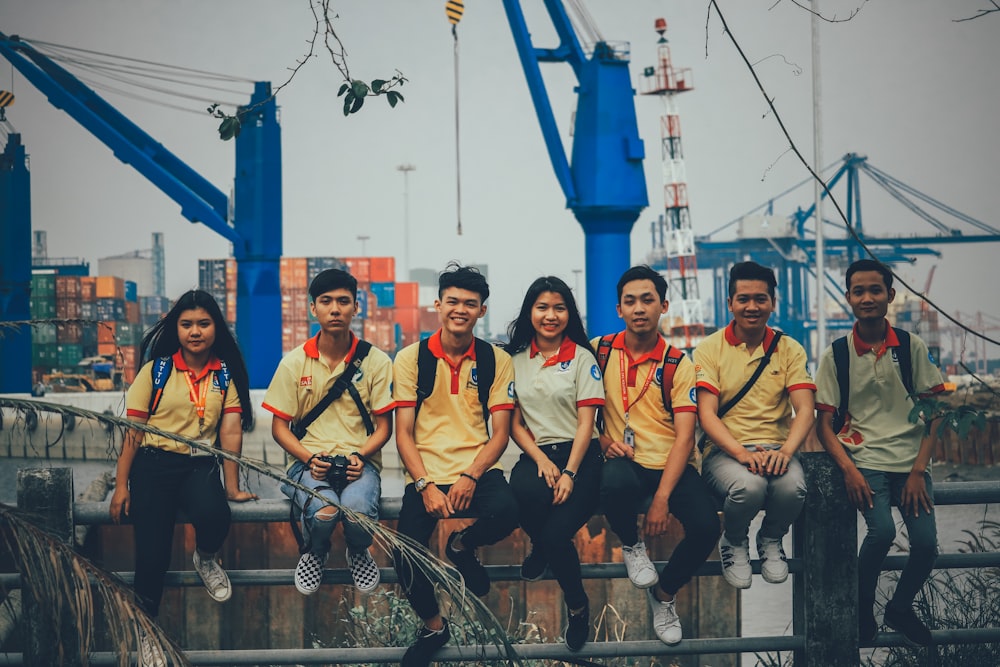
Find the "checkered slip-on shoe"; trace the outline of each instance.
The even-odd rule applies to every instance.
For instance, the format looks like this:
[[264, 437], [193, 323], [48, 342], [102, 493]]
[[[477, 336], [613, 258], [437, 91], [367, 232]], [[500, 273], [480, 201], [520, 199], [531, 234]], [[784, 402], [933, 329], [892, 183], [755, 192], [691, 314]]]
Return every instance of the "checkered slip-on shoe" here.
[[316, 592], [319, 588], [322, 581], [323, 573], [323, 567], [327, 559], [328, 554], [320, 556], [308, 552], [301, 555], [294, 574], [294, 583], [297, 590], [304, 595], [310, 595]]
[[347, 550], [347, 559], [350, 565], [350, 569], [354, 582], [355, 587], [362, 593], [367, 593], [373, 590], [380, 582], [380, 570], [367, 549], [355, 554]]

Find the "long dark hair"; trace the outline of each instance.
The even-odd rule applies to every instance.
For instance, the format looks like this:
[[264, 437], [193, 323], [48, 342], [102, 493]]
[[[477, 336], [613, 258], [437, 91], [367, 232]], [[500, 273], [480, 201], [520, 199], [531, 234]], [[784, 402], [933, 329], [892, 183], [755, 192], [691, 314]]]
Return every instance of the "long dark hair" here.
[[537, 279], [527, 289], [519, 314], [507, 327], [509, 341], [504, 348], [512, 355], [528, 348], [535, 335], [531, 320], [531, 312], [538, 297], [545, 292], [555, 292], [563, 298], [567, 308], [568, 320], [564, 335], [582, 347], [592, 352], [587, 334], [574, 297], [570, 288], [562, 279], [552, 276], [545, 276]]
[[236, 388], [242, 411], [241, 418], [243, 431], [251, 431], [254, 423], [254, 410], [250, 399], [248, 371], [243, 356], [232, 332], [228, 326], [217, 302], [209, 293], [202, 290], [190, 290], [177, 299], [170, 311], [164, 316], [144, 334], [140, 348], [140, 357], [144, 363], [154, 359], [173, 355], [181, 348], [177, 331], [179, 318], [183, 311], [202, 308], [209, 314], [215, 324], [215, 338], [212, 348], [212, 353], [226, 364], [230, 372], [232, 382]]

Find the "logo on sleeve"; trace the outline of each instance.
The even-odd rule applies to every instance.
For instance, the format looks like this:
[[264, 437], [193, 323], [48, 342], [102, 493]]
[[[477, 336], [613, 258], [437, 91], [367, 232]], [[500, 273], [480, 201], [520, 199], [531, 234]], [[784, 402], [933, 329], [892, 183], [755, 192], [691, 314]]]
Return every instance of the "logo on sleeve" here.
[[512, 380], [512, 382], [510, 382], [508, 386], [507, 393], [508, 397], [512, 399], [515, 397], [515, 384]]
[[662, 386], [663, 374], [662, 368], [658, 367], [655, 372], [654, 383], [658, 386]]
[[302, 387], [311, 387], [313, 383], [313, 376], [304, 376], [300, 377], [299, 386]]
[[601, 372], [597, 364], [593, 364], [590, 370], [590, 373], [595, 380], [600, 381], [602, 380]]
[[937, 362], [932, 352], [928, 350], [928, 359], [932, 365], [937, 365]]
[[692, 403], [697, 404], [697, 391], [695, 387], [692, 387], [689, 392], [689, 398]]

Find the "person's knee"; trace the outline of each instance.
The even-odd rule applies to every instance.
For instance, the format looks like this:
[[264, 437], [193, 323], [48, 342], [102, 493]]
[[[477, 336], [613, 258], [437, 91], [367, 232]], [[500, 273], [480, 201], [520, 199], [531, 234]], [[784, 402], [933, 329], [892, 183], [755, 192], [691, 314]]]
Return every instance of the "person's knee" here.
[[727, 494], [727, 500], [731, 503], [758, 509], [762, 509], [767, 493], [767, 478], [755, 476], [738, 479], [729, 487]]
[[605, 463], [601, 473], [600, 492], [602, 498], [610, 497], [626, 493], [633, 493], [637, 487], [635, 476], [622, 459], [612, 459]]
[[882, 521], [874, 522], [869, 524], [865, 540], [874, 545], [888, 549], [893, 542], [896, 536], [896, 532], [894, 524], [890, 521]]
[[938, 552], [938, 545], [936, 531], [910, 531], [909, 536], [909, 547], [911, 555], [917, 555], [925, 557], [936, 557]]
[[337, 508], [328, 505], [318, 509], [312, 518], [317, 521], [324, 522], [331, 522], [338, 518], [339, 512]]

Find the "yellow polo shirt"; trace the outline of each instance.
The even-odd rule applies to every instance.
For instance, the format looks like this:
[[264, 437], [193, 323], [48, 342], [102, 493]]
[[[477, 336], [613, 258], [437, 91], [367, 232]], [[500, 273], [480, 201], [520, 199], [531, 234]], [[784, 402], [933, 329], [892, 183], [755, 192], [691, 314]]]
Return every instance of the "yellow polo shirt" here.
[[[429, 349], [438, 361], [432, 393], [423, 401], [416, 419], [414, 438], [429, 479], [441, 485], [453, 484], [469, 466], [489, 438], [478, 395], [474, 340], [456, 366], [452, 365], [442, 349], [439, 330], [429, 338]], [[394, 363], [394, 396], [397, 407], [414, 407], [416, 403], [419, 343], [413, 343], [397, 353]], [[488, 408], [491, 413], [514, 409], [514, 374], [510, 355], [493, 345], [497, 371], [489, 393]], [[405, 479], [413, 482], [408, 470]], [[492, 468], [501, 468], [498, 462]]]
[[[838, 437], [858, 467], [887, 472], [909, 472], [916, 458], [924, 431], [923, 423], [909, 423], [909, 413], [913, 405], [903, 384], [898, 355], [899, 341], [892, 327], [888, 328], [884, 347], [877, 351], [857, 337], [856, 328], [848, 335], [849, 363], [850, 388], [848, 406], [849, 417]], [[910, 333], [914, 391], [919, 394], [941, 393], [945, 390], [941, 373], [931, 360], [925, 341]], [[832, 412], [840, 405], [840, 395], [832, 346], [823, 351], [817, 373], [817, 410]]]
[[[815, 392], [816, 387], [808, 371], [806, 353], [798, 342], [785, 335], [780, 339], [768, 365], [749, 392], [721, 419], [730, 434], [742, 444], [760, 444], [783, 445], [788, 436], [792, 414], [789, 393], [799, 389], [808, 389]], [[763, 342], [750, 354], [746, 345], [735, 336], [734, 323], [730, 323], [727, 327], [708, 336], [695, 348], [694, 357], [698, 389], [703, 389], [717, 395], [720, 408], [743, 387], [755, 370], [774, 336], [774, 331], [767, 326]], [[705, 450], [713, 444], [708, 439]]]
[[[155, 361], [148, 362], [142, 366], [126, 395], [126, 413], [128, 417], [145, 418], [150, 426], [193, 440], [209, 440], [214, 442], [222, 414], [243, 412], [233, 380], [224, 395], [221, 390], [218, 373], [221, 369], [220, 361], [213, 357], [198, 376], [193, 376], [179, 351], [172, 356], [173, 366], [164, 386], [162, 396], [154, 414], [150, 416], [148, 412], [153, 389], [152, 371]], [[191, 448], [187, 445], [150, 433], [143, 433], [142, 446], [158, 447], [166, 451], [188, 454]], [[206, 397], [204, 420], [204, 430], [200, 432], [196, 403], [198, 395], [193, 396], [184, 374], [189, 376], [197, 391], [203, 382], [210, 382]]]
[[[514, 355], [512, 360], [516, 382], [516, 399], [526, 426], [539, 446], [574, 440], [577, 431], [579, 407], [604, 405], [604, 388], [600, 371], [593, 354], [566, 337], [556, 355], [547, 360], [540, 354], [533, 339], [529, 348]], [[595, 428], [592, 438], [598, 436]]]
[[[629, 410], [629, 425], [635, 432], [635, 462], [647, 469], [662, 471], [676, 438], [672, 416], [663, 405], [662, 388], [663, 359], [667, 349], [666, 341], [660, 336], [655, 349], [634, 360], [625, 348], [625, 332], [620, 332], [615, 336], [603, 376], [606, 398], [603, 410], [604, 432], [614, 439], [621, 441], [624, 433], [625, 422], [621, 375], [624, 361], [628, 401], [635, 404]], [[685, 355], [677, 365], [670, 391], [673, 412], [697, 412], [694, 365]], [[598, 349], [600, 338], [590, 341], [594, 350]], [[653, 375], [646, 390], [642, 391], [652, 371]], [[692, 452], [690, 462], [696, 462], [696, 454]]]
[[[357, 350], [358, 338], [351, 333], [351, 346], [347, 356], [331, 369], [318, 353], [318, 335], [288, 353], [281, 361], [265, 394], [262, 407], [280, 418], [293, 422], [305, 416], [324, 398], [336, 381], [347, 370], [347, 363]], [[358, 406], [348, 391], [346, 391], [309, 425], [301, 444], [313, 454], [326, 453], [347, 455], [360, 449], [368, 439]], [[390, 412], [396, 407], [391, 395], [392, 373], [392, 362], [382, 350], [372, 347], [355, 373], [352, 382], [372, 417]], [[376, 468], [381, 469], [381, 450], [368, 458]]]

